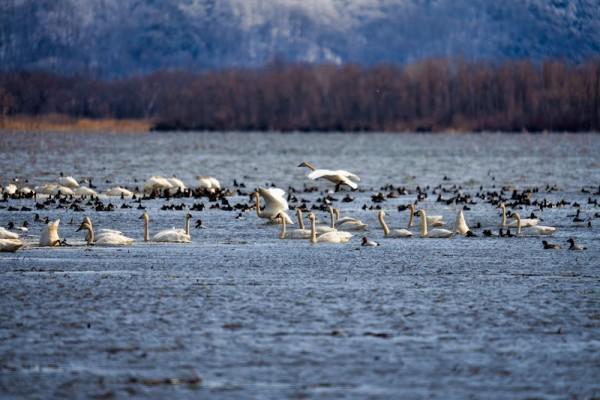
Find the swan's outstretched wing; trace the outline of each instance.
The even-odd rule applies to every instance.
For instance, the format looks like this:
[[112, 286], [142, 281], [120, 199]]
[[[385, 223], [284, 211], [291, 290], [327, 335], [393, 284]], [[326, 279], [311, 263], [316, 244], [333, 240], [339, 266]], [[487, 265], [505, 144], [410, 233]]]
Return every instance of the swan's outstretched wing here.
[[335, 174], [340, 175], [353, 180], [360, 181], [360, 178], [356, 175], [348, 171], [344, 170], [337, 170], [333, 171]]
[[321, 178], [328, 177], [332, 177], [336, 175], [335, 171], [323, 169], [316, 169], [308, 174], [307, 177], [312, 180], [315, 180]]
[[264, 200], [266, 204], [265, 208], [270, 209], [287, 210], [289, 209], [287, 201], [284, 196], [285, 196], [285, 192], [281, 189], [277, 188], [271, 188], [267, 189], [263, 188], [258, 188], [259, 193]]
[[344, 176], [339, 176], [338, 178], [344, 183], [349, 186], [353, 189], [357, 189], [358, 187], [358, 185], [354, 182], [353, 182], [349, 179]]

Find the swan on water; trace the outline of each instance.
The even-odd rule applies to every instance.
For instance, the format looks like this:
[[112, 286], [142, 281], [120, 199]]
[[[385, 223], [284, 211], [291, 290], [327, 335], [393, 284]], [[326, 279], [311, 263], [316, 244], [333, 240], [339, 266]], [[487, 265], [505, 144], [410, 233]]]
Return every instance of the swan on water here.
[[[152, 238], [152, 242], [161, 242], [184, 243], [191, 243], [190, 226], [190, 221], [193, 215], [187, 213], [185, 217], [184, 229], [177, 229], [175, 228], [163, 230], [155, 234]], [[149, 222], [150, 218], [146, 211], [139, 219], [144, 219], [144, 241], [146, 242], [150, 241], [149, 228]]]
[[556, 232], [557, 228], [548, 226], [535, 225], [523, 226], [522, 220], [519, 213], [514, 212], [512, 218], [516, 219], [517, 234], [522, 234], [522, 228], [527, 228], [525, 233], [535, 235], [551, 235]]
[[6, 186], [7, 187], [2, 188], [2, 192], [8, 194], [8, 195], [12, 195], [16, 193], [18, 189], [16, 185], [12, 183], [11, 183]]
[[339, 218], [340, 214], [340, 210], [337, 208], [333, 208], [335, 216], [335, 226], [336, 228], [348, 231], [361, 231], [368, 230], [368, 225], [364, 223], [358, 219], [350, 217], [345, 217], [340, 220]]
[[0, 239], [19, 239], [19, 235], [17, 233], [11, 232], [5, 228], [4, 227], [0, 227]]
[[324, 233], [317, 236], [316, 225], [316, 219], [314, 214], [310, 212], [309, 218], [311, 225], [311, 231], [310, 242], [314, 244], [319, 243], [329, 243], [340, 244], [347, 243], [353, 235], [348, 232], [337, 231], [337, 230]]
[[[281, 212], [277, 215], [281, 221], [281, 231], [279, 237], [281, 239], [309, 239], [311, 236], [311, 230], [305, 229], [304, 228], [287, 230], [287, 219], [290, 219], [282, 215], [285, 212]], [[301, 225], [303, 227], [303, 220]]]
[[80, 186], [74, 190], [75, 195], [80, 196], [92, 196], [97, 197], [98, 195], [96, 191], [88, 187]]
[[60, 238], [58, 232], [59, 225], [60, 219], [55, 220], [55, 221], [47, 223], [40, 237], [39, 246], [47, 247], [58, 246], [60, 245]]
[[348, 171], [344, 170], [335, 170], [317, 169], [310, 163], [305, 161], [298, 165], [298, 167], [305, 167], [311, 170], [311, 171], [307, 176], [309, 179], [314, 180], [322, 178], [327, 180], [335, 184], [335, 191], [339, 190], [341, 185], [345, 185], [349, 187], [354, 190], [358, 188], [358, 185], [353, 181], [360, 181], [360, 178], [356, 175]]
[[167, 178], [168, 182], [171, 184], [173, 189], [176, 190], [178, 189], [182, 191], [186, 189], [187, 188], [183, 181], [179, 179], [174, 175], [170, 178]]
[[131, 245], [134, 241], [134, 239], [125, 236], [117, 231], [110, 232], [106, 232], [101, 235], [95, 236], [93, 228], [87, 221], [84, 221], [76, 231], [86, 230], [86, 241], [88, 245], [105, 246], [120, 246]]
[[[433, 216], [428, 216], [426, 217], [427, 221], [427, 225], [431, 227], [439, 227], [444, 225], [443, 216], [441, 215], [431, 215]], [[410, 204], [409, 207], [410, 213], [409, 222], [407, 228], [410, 229], [413, 225], [413, 218], [416, 212], [416, 208], [414, 204]]]
[[144, 184], [143, 189], [145, 193], [149, 193], [155, 190], [162, 191], [166, 189], [172, 189], [173, 185], [165, 178], [161, 176], [151, 176]]
[[221, 190], [221, 186], [219, 181], [215, 178], [210, 176], [198, 176], [196, 177], [197, 181], [197, 188], [203, 190], [210, 192], [215, 192]]
[[378, 212], [378, 219], [381, 226], [384, 232], [384, 237], [389, 238], [403, 238], [410, 237], [414, 234], [412, 232], [406, 229], [390, 229], [385, 221], [385, 212], [382, 210]]
[[424, 238], [450, 238], [453, 234], [451, 230], [437, 228], [429, 230], [426, 222], [427, 220], [427, 216], [425, 210], [420, 209], [417, 214], [420, 219], [420, 236]]
[[0, 252], [14, 252], [21, 248], [24, 244], [20, 239], [16, 239], [0, 238]]
[[80, 186], [77, 180], [71, 176], [63, 176], [62, 173], [58, 180], [59, 185], [67, 187], [71, 189], [74, 189]]
[[133, 196], [133, 192], [121, 187], [115, 187], [107, 190], [105, 193], [107, 196], [116, 197], [131, 197]]
[[70, 188], [65, 186], [53, 184], [43, 184], [45, 185], [35, 187], [35, 192], [46, 195], [51, 195], [55, 196], [59, 194], [68, 196], [71, 195], [75, 195], [74, 191]]
[[[500, 203], [500, 207], [502, 211], [502, 219], [501, 226], [504, 227], [517, 227], [517, 223], [518, 223], [516, 220], [511, 222], [507, 224], [506, 207], [504, 203]], [[521, 223], [521, 228], [530, 227], [535, 226], [539, 224], [539, 219], [537, 218], [522, 218], [520, 219]]]

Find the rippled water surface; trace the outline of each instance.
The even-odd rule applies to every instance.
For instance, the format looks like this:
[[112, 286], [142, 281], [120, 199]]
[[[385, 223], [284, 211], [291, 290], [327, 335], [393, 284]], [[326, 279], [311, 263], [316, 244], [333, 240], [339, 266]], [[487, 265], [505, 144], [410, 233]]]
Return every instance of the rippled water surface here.
[[[75, 212], [53, 206], [37, 213], [61, 220], [60, 234], [74, 246], [46, 249], [34, 246], [43, 224], [33, 222], [34, 211], [9, 211], [9, 207], [34, 207], [34, 200], [11, 200], [0, 203], [0, 225], [27, 220], [32, 224], [24, 239], [31, 245], [16, 253], [0, 253], [0, 395], [11, 398], [117, 398], [133, 396], [160, 398], [477, 398], [590, 398], [600, 396], [600, 219], [595, 215], [600, 209], [589, 201], [600, 200], [600, 135], [472, 135], [154, 134], [142, 135], [0, 134], [2, 185], [16, 175], [32, 186], [54, 181], [61, 171], [78, 178], [91, 176], [100, 191], [119, 184], [133, 189], [151, 175], [176, 175], [192, 186], [196, 175], [213, 175], [230, 188], [234, 179], [246, 183], [246, 193], [259, 185], [295, 186], [298, 197], [314, 202], [329, 185], [318, 182], [319, 192], [301, 193], [304, 184], [314, 185], [297, 166], [303, 159], [324, 168], [346, 168], [361, 176], [361, 191], [351, 193], [354, 202], [340, 202], [346, 193], [334, 194], [343, 214], [358, 217], [370, 225], [367, 235], [383, 244], [376, 248], [361, 248], [359, 233], [346, 245], [312, 245], [304, 241], [278, 240], [278, 227], [266, 225], [251, 212], [236, 220], [237, 213], [218, 210], [192, 211], [194, 219], [202, 218], [207, 229], [192, 230], [193, 244], [143, 244], [140, 210], [119, 208], [127, 200], [107, 199], [118, 207], [114, 212]], [[416, 200], [415, 187], [429, 187], [429, 196], [420, 206], [452, 223], [460, 206], [437, 202], [430, 189], [439, 184], [461, 186], [464, 193], [498, 190], [504, 185], [520, 189], [538, 186], [532, 198], [571, 202], [566, 207], [546, 209], [523, 207], [522, 216], [533, 211], [559, 232], [547, 240], [563, 245], [562, 250], [542, 250], [541, 237], [484, 238], [481, 230], [499, 228], [499, 210], [480, 198], [464, 212], [477, 238], [427, 239], [384, 239], [371, 206], [381, 205], [393, 227], [405, 227], [409, 215], [396, 207]], [[76, 223], [89, 214], [97, 227], [118, 229], [139, 241], [129, 248], [86, 248]], [[159, 210], [163, 204], [209, 203], [207, 199], [143, 200], [151, 218], [151, 231], [182, 225], [185, 211]], [[409, 194], [375, 204], [370, 197], [387, 184], [407, 187]], [[569, 236], [589, 248], [582, 252], [566, 251]], [[586, 224], [573, 223], [574, 202], [579, 203]], [[250, 202], [247, 194], [229, 198], [232, 204]]]

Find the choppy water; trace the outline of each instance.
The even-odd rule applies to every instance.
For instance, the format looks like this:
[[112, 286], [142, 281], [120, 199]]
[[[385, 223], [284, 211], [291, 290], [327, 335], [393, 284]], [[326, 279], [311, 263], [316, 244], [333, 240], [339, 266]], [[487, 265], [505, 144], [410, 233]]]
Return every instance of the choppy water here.
[[[186, 245], [137, 244], [123, 249], [75, 246], [52, 249], [28, 248], [14, 254], [0, 253], [0, 392], [3, 397], [62, 397], [245, 398], [588, 398], [600, 396], [600, 283], [599, 219], [592, 219], [593, 228], [574, 226], [572, 206], [538, 212], [546, 224], [560, 228], [550, 240], [567, 247], [566, 238], [573, 237], [589, 248], [583, 252], [542, 250], [541, 238], [383, 239], [373, 211], [362, 210], [363, 204], [373, 205], [369, 196], [388, 183], [409, 188], [412, 194], [382, 203], [394, 228], [406, 225], [407, 213], [395, 211], [397, 205], [413, 202], [415, 186], [460, 185], [469, 193], [511, 185], [521, 189], [534, 184], [542, 189], [533, 197], [580, 202], [583, 216], [591, 217], [600, 210], [586, 200], [600, 197], [580, 192], [583, 185], [600, 185], [599, 135], [359, 135], [191, 134], [71, 135], [1, 134], [0, 163], [3, 180], [16, 175], [28, 178], [32, 185], [54, 180], [60, 171], [79, 177], [92, 176], [101, 190], [119, 184], [133, 187], [151, 174], [176, 175], [191, 185], [196, 175], [215, 175], [228, 187], [234, 178], [252, 188], [272, 182], [283, 188], [303, 188], [306, 171], [295, 166], [304, 159], [323, 167], [347, 168], [361, 176], [363, 192], [354, 192], [355, 202], [339, 204], [344, 214], [359, 217], [370, 225], [368, 236], [382, 243], [379, 248], [360, 248], [360, 233], [347, 246], [311, 245], [303, 241], [282, 241], [276, 238], [277, 227], [265, 225], [251, 212], [241, 221], [233, 213], [215, 210], [191, 213], [209, 228], [192, 232], [194, 243]], [[140, 210], [118, 209], [113, 212], [88, 212], [96, 226], [118, 229], [141, 240]], [[152, 217], [152, 230], [181, 225], [185, 211], [161, 211], [164, 200], [143, 201]], [[479, 199], [466, 214], [469, 224], [497, 229], [499, 211]], [[80, 244], [84, 236], [66, 221], [84, 214], [61, 209], [40, 211], [41, 216], [61, 217], [61, 237]], [[0, 208], [0, 225], [29, 219], [32, 242], [43, 226], [33, 222], [33, 212], [10, 211]], [[436, 203], [432, 195], [421, 205], [452, 223], [458, 206]], [[35, 204], [31, 200], [0, 202], [1, 206]], [[322, 193], [299, 193], [299, 197], [314, 200]], [[560, 190], [546, 194], [545, 184], [556, 184]], [[170, 203], [197, 203], [199, 199], [174, 200]], [[231, 198], [232, 203], [249, 201], [246, 196]], [[197, 374], [203, 382], [193, 384]]]

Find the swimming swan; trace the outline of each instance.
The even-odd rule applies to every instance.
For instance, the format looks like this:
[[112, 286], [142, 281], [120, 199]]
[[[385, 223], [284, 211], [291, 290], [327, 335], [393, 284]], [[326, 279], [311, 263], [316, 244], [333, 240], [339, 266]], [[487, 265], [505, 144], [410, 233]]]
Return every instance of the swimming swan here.
[[66, 176], [66, 177], [61, 175], [58, 181], [59, 185], [67, 187], [71, 189], [74, 189], [80, 186], [77, 180], [71, 176]]
[[167, 189], [172, 189], [173, 185], [165, 178], [161, 176], [151, 176], [144, 184], [143, 188], [145, 193], [149, 193], [155, 190], [161, 191]]
[[305, 167], [311, 170], [311, 171], [307, 176], [309, 179], [314, 180], [322, 178], [327, 180], [335, 184], [335, 190], [338, 191], [341, 185], [346, 185], [353, 189], [357, 189], [358, 185], [353, 181], [360, 181], [360, 178], [356, 175], [347, 171], [343, 170], [336, 170], [316, 169], [313, 165], [308, 162], [303, 162], [297, 167]]
[[[504, 227], [517, 227], [518, 221], [511, 221], [513, 222], [507, 224], [506, 209], [506, 207], [504, 203], [500, 203], [500, 207], [502, 210], [502, 219], [501, 226]], [[521, 220], [520, 218], [522, 228], [535, 226], [539, 224], [539, 219], [535, 218], [522, 218]]]
[[85, 221], [84, 221], [76, 231], [87, 230], [86, 239], [87, 245], [106, 246], [118, 246], [131, 245], [134, 241], [134, 239], [127, 237], [123, 235], [117, 231], [111, 232], [107, 232], [97, 237], [94, 235], [94, 231], [92, 226]]
[[384, 217], [385, 219], [385, 213], [383, 210], [378, 212], [378, 219], [381, 226], [384, 232], [384, 237], [389, 238], [403, 238], [410, 237], [414, 234], [412, 232], [406, 229], [390, 229], [386, 223]]
[[[279, 237], [281, 239], [309, 239], [311, 236], [311, 230], [305, 229], [304, 228], [288, 230], [286, 228], [287, 223], [286, 222], [287, 219], [281, 215], [283, 212], [279, 216], [280, 220], [282, 221], [281, 226], [281, 231]], [[303, 226], [303, 220], [302, 223]]]
[[453, 235], [452, 231], [445, 229], [439, 229], [439, 228], [428, 230], [427, 223], [427, 216], [425, 210], [418, 210], [418, 215], [420, 219], [420, 230], [421, 228], [420, 236], [424, 238], [449, 238]]
[[340, 220], [339, 218], [340, 214], [340, 210], [337, 208], [333, 208], [335, 216], [335, 227], [343, 230], [350, 231], [361, 231], [368, 230], [368, 225], [364, 223], [358, 219], [350, 217], [345, 217]]
[[[431, 227], [439, 227], [444, 225], [443, 216], [439, 215], [431, 215], [433, 216], [428, 216], [426, 217], [427, 221], [427, 225]], [[407, 228], [410, 229], [413, 225], [413, 218], [416, 211], [416, 208], [414, 204], [410, 204], [409, 207], [410, 212], [409, 221]]]
[[21, 248], [24, 244], [23, 243], [20, 239], [14, 239], [0, 238], [0, 252], [14, 252]]
[[131, 197], [133, 196], [133, 192], [121, 187], [115, 187], [107, 190], [105, 194], [108, 196], [115, 197]]
[[[552, 235], [558, 229], [554, 227], [546, 226], [535, 225], [530, 227], [529, 225], [526, 233], [536, 235]], [[522, 223], [523, 219], [521, 219], [519, 212], [515, 212], [512, 217], [516, 219], [517, 230], [517, 234], [521, 234], [522, 230], [524, 227]]]
[[17, 233], [11, 232], [3, 227], [0, 227], [0, 239], [10, 239], [14, 240], [15, 239], [19, 239], [19, 235]]
[[314, 213], [310, 213], [309, 218], [311, 225], [311, 232], [310, 241], [312, 244], [321, 243], [325, 243], [342, 244], [348, 242], [352, 236], [349, 232], [335, 231], [327, 232], [317, 236], [316, 227], [316, 221]]
[[41, 234], [39, 242], [39, 246], [47, 247], [58, 246], [60, 245], [60, 238], [58, 234], [58, 230], [60, 219], [48, 223], [45, 227]]
[[214, 192], [222, 189], [219, 181], [215, 178], [210, 176], [198, 176], [196, 177], [197, 181], [197, 188], [203, 190], [209, 191], [210, 192]]
[[[192, 215], [188, 213], [185, 217], [185, 222], [184, 229], [178, 229], [174, 228], [161, 231], [156, 234], [151, 238], [153, 242], [191, 243], [190, 226], [190, 222]], [[144, 241], [146, 242], [150, 241], [149, 232], [149, 216], [146, 212], [139, 218], [144, 220]]]

